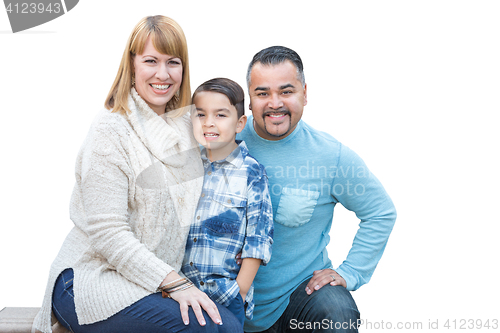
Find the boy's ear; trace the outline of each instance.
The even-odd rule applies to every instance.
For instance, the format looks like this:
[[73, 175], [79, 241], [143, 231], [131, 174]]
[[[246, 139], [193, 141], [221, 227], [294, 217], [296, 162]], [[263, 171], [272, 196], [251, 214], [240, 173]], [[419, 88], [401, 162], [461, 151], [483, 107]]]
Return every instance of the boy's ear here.
[[242, 115], [239, 119], [237, 123], [236, 129], [236, 133], [240, 133], [244, 128], [246, 124], [247, 120], [247, 119], [246, 115]]

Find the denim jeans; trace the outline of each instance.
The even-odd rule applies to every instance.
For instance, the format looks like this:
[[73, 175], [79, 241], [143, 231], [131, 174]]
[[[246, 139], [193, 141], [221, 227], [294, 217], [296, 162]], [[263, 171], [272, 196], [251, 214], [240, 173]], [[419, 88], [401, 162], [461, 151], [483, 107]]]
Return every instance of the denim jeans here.
[[200, 326], [191, 307], [189, 311], [189, 325], [184, 325], [181, 317], [179, 304], [175, 300], [168, 298], [162, 298], [161, 293], [155, 293], [147, 296], [105, 320], [87, 325], [79, 325], [75, 309], [73, 287], [73, 269], [66, 269], [59, 276], [54, 287], [52, 303], [52, 308], [55, 316], [62, 325], [73, 332], [123, 333], [146, 332], [150, 333], [197, 332], [214, 332], [226, 333], [243, 332], [241, 323], [235, 317], [226, 307], [216, 304], [224, 324], [220, 326], [214, 323], [203, 310], [206, 326]]
[[228, 310], [232, 312], [241, 323], [241, 324], [243, 328], [245, 317], [245, 312], [244, 303], [242, 298], [240, 294], [238, 293], [237, 297], [231, 301], [231, 302], [227, 307]]
[[327, 332], [358, 333], [358, 321], [360, 314], [350, 292], [341, 286], [336, 286], [326, 285], [309, 295], [305, 292], [305, 288], [310, 280], [307, 280], [297, 287], [290, 297], [290, 302], [285, 311], [275, 324], [265, 331], [260, 333], [278, 333]]

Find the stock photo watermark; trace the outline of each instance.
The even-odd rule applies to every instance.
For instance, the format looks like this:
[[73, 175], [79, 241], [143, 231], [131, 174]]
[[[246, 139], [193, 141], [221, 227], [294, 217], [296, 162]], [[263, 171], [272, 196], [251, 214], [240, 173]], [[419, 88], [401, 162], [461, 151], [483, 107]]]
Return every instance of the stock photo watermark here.
[[289, 327], [292, 330], [312, 330], [316, 329], [331, 330], [353, 330], [357, 329], [362, 330], [379, 330], [383, 331], [390, 330], [460, 330], [468, 331], [487, 330], [499, 330], [499, 319], [429, 319], [426, 321], [396, 321], [398, 322], [380, 320], [376, 321], [372, 321], [365, 319], [359, 319], [355, 321], [350, 320], [345, 322], [338, 322], [328, 319], [323, 319], [322, 321], [310, 322], [302, 322], [295, 319], [291, 319]]
[[[327, 166], [323, 165], [319, 166], [314, 164], [314, 161], [307, 161], [306, 165], [298, 166], [291, 165], [287, 166], [265, 166], [266, 172], [270, 180], [277, 179], [290, 179], [294, 181], [284, 185], [280, 183], [276, 183], [270, 186], [270, 192], [275, 195], [281, 194], [284, 187], [288, 187], [306, 191], [313, 191], [321, 194], [328, 193], [335, 195], [362, 196], [366, 191], [365, 185], [360, 180], [369, 178], [371, 176], [370, 172], [366, 167], [357, 165], [345, 166]], [[319, 183], [315, 183], [303, 182], [308, 179], [319, 179]], [[345, 181], [338, 181], [342, 179]]]
[[30, 1], [16, 0], [4, 0], [5, 7], [11, 26], [12, 32], [15, 33], [29, 29], [40, 25], [55, 19], [65, 14], [76, 6], [79, 0], [34, 0]]

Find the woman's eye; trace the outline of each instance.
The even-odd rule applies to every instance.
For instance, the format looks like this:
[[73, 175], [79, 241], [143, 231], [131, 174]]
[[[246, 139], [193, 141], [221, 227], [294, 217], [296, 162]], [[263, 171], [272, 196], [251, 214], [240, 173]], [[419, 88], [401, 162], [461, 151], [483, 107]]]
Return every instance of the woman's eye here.
[[148, 59], [144, 61], [147, 63], [155, 63], [156, 61], [152, 59]]

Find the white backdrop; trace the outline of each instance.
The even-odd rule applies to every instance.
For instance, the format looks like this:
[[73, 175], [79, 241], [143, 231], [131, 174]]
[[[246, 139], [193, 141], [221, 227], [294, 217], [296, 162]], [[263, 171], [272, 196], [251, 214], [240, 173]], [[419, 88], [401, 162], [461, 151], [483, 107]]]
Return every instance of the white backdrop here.
[[[245, 73], [248, 62], [257, 51], [270, 45], [285, 45], [297, 51], [303, 59], [309, 99], [302, 119], [315, 127], [329, 133], [358, 153], [383, 183], [398, 208], [398, 219], [385, 253], [370, 283], [353, 293], [363, 318], [370, 322], [363, 331], [384, 331], [401, 323], [404, 331], [432, 331], [437, 320], [440, 328], [450, 319], [450, 331], [460, 328], [461, 320], [499, 320], [498, 253], [498, 209], [500, 178], [499, 146], [500, 80], [500, 3], [496, 1], [253, 1], [139, 1], [135, 3], [113, 0], [82, 0], [75, 8], [60, 18], [24, 32], [11, 34], [6, 12], [0, 9], [0, 132], [1, 158], [0, 307], [41, 305], [50, 265], [72, 224], [69, 218], [69, 201], [74, 181], [75, 158], [93, 117], [101, 107], [117, 71], [127, 37], [138, 20], [147, 15], [163, 14], [174, 18], [184, 28], [189, 44], [192, 89], [212, 77], [230, 77], [245, 87]], [[357, 227], [357, 218], [339, 205], [335, 215], [329, 254], [335, 266], [345, 259]]]

